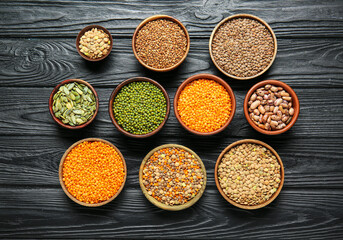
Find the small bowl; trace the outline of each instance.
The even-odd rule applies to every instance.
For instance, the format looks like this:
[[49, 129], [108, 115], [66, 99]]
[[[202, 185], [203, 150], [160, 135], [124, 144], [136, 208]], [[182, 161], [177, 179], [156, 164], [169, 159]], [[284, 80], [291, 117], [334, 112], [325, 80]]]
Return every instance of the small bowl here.
[[[228, 83], [227, 83], [222, 79], [221, 78], [211, 74], [197, 74], [190, 77], [183, 82], [178, 88], [174, 98], [174, 112], [177, 119], [182, 126], [187, 130], [192, 133], [197, 134], [195, 135], [207, 136], [216, 134], [222, 131], [229, 125], [233, 118], [235, 113], [236, 107], [236, 103], [235, 96], [232, 89], [231, 88]], [[177, 103], [180, 95], [184, 88], [191, 82], [199, 79], [204, 79], [213, 80], [217, 82], [223, 86], [226, 89], [230, 96], [231, 100], [231, 111], [230, 116], [227, 122], [220, 128], [214, 131], [205, 133], [203, 132], [196, 131], [190, 128], [182, 121], [180, 116], [177, 110]]]
[[[96, 116], [98, 112], [99, 106], [99, 101], [97, 93], [93, 87], [87, 82], [83, 80], [79, 79], [69, 79], [63, 81], [54, 88], [50, 95], [49, 102], [49, 110], [51, 115], [55, 122], [59, 124], [59, 125], [68, 129], [80, 129], [87, 126], [88, 125], [93, 121]], [[72, 82], [75, 82], [86, 85], [93, 93], [95, 97], [96, 103], [96, 109], [92, 117], [86, 122], [80, 125], [74, 126], [70, 126], [72, 125], [65, 124], [59, 119], [55, 116], [52, 108], [53, 102], [53, 97], [57, 92], [61, 86]]]
[[[190, 39], [189, 34], [186, 28], [180, 21], [173, 17], [166, 15], [155, 15], [147, 18], [140, 23], [137, 27], [133, 35], [132, 42], [132, 47], [134, 54], [136, 58], [142, 65], [150, 70], [158, 72], [165, 72], [170, 71], [178, 67], [186, 58], [190, 48]], [[151, 21], [157, 20], [158, 19], [164, 19], [172, 21], [178, 24], [183, 30], [186, 36], [187, 40], [187, 47], [186, 52], [182, 59], [176, 64], [175, 65], [168, 68], [161, 69], [152, 67], [143, 62], [139, 57], [135, 47], [137, 34], [143, 26], [147, 23]]]
[[[293, 89], [288, 85], [287, 84], [277, 80], [265, 80], [254, 85], [248, 92], [245, 97], [243, 106], [244, 108], [244, 114], [249, 124], [256, 130], [261, 133], [268, 135], [277, 135], [283, 133], [287, 131], [294, 125], [298, 118], [300, 110], [300, 104], [297, 96]], [[267, 85], [265, 84], [269, 84], [282, 87], [285, 91], [289, 93], [292, 98], [292, 106], [294, 109], [294, 114], [290, 122], [289, 122], [284, 129], [270, 131], [262, 129], [255, 125], [253, 121], [250, 119], [248, 107], [248, 103], [251, 96], [257, 89], [261, 87]]]
[[[255, 78], [261, 75], [267, 71], [270, 68], [274, 61], [276, 56], [277, 50], [277, 40], [275, 35], [271, 27], [263, 20], [253, 15], [247, 14], [238, 14], [231, 16], [224, 19], [219, 23], [217, 25], [214, 29], [211, 35], [209, 43], [209, 50], [211, 58], [214, 64], [222, 73], [231, 78], [239, 80], [247, 80]], [[269, 31], [271, 34], [273, 38], [274, 44], [274, 52], [273, 57], [270, 63], [264, 70], [253, 76], [245, 77], [239, 77], [231, 74], [222, 69], [216, 62], [213, 55], [212, 50], [212, 43], [215, 35], [217, 31], [224, 23], [233, 19], [235, 18], [249, 18], [257, 21], [264, 25]]]
[[[106, 58], [110, 53], [113, 47], [113, 40], [112, 36], [109, 31], [105, 28], [101, 26], [97, 25], [89, 25], [82, 29], [79, 33], [76, 40], [76, 48], [80, 56], [84, 58], [86, 60], [94, 62], [102, 60]], [[109, 37], [111, 44], [107, 54], [99, 58], [93, 59], [83, 54], [80, 50], [79, 45], [80, 39], [85, 33], [86, 32], [92, 29], [93, 28], [95, 28], [103, 30]]]
[[[266, 206], [272, 202], [279, 194], [280, 193], [284, 183], [284, 169], [282, 161], [280, 157], [277, 153], [272, 147], [265, 143], [264, 142], [252, 139], [246, 139], [238, 141], [237, 141], [231, 144], [222, 151], [217, 160], [215, 167], [215, 179], [216, 185], [220, 193], [224, 198], [227, 201], [231, 204], [242, 209], [252, 210], [261, 208]], [[238, 145], [245, 144], [243, 143], [248, 143], [261, 145], [271, 151], [271, 153], [275, 155], [280, 165], [280, 171], [281, 179], [280, 184], [277, 190], [271, 197], [271, 198], [264, 202], [260, 204], [256, 205], [246, 205], [240, 204], [230, 199], [223, 191], [220, 185], [218, 178], [218, 167], [225, 153], [226, 153], [232, 148]]]
[[[178, 211], [183, 210], [190, 207], [198, 201], [201, 197], [206, 187], [206, 185], [207, 179], [205, 166], [200, 158], [195, 152], [188, 148], [184, 146], [176, 144], [167, 144], [156, 147], [152, 150], [146, 155], [141, 164], [139, 171], [139, 183], [141, 188], [144, 195], [151, 203], [160, 208], [165, 210], [174, 211]], [[196, 196], [188, 202], [184, 204], [180, 205], [176, 205], [170, 206], [162, 203], [157, 200], [148, 194], [148, 193], [143, 183], [143, 169], [147, 160], [149, 159], [152, 154], [161, 149], [165, 148], [169, 148], [171, 147], [175, 147], [183, 149], [188, 152], [195, 156], [195, 157], [199, 162], [201, 166], [202, 170], [204, 174], [204, 183]]]
[[[160, 131], [165, 124], [169, 116], [170, 108], [170, 102], [168, 94], [164, 88], [157, 82], [149, 78], [143, 77], [133, 77], [135, 78], [131, 78], [124, 81], [115, 88], [110, 97], [109, 102], [109, 109], [108, 107], [110, 117], [112, 122], [120, 132], [127, 136], [135, 138], [144, 138], [149, 137], [155, 134]], [[165, 117], [163, 121], [159, 126], [159, 127], [154, 130], [153, 131], [146, 134], [138, 135], [140, 134], [133, 134], [124, 130], [117, 122], [114, 116], [113, 109], [113, 103], [114, 99], [123, 86], [133, 82], [137, 82], [138, 81], [143, 81], [152, 83], [162, 91], [167, 103], [167, 109]]]
[[[83, 206], [90, 207], [98, 207], [106, 204], [110, 202], [116, 198], [119, 195], [123, 188], [125, 184], [127, 176], [127, 168], [125, 160], [122, 154], [116, 146], [115, 146], [111, 143], [105, 140], [98, 138], [87, 138], [76, 142], [68, 148], [62, 157], [60, 162], [59, 169], [59, 178], [60, 184], [63, 190], [68, 197], [75, 202]], [[76, 146], [81, 143], [86, 141], [91, 142], [97, 141], [102, 142], [109, 145], [117, 151], [123, 162], [125, 174], [124, 180], [121, 186], [115, 195], [114, 195], [109, 199], [105, 201], [98, 203], [91, 204], [80, 201], [77, 199], [71, 194], [69, 192], [67, 189], [63, 180], [63, 165], [66, 158], [70, 151]]]

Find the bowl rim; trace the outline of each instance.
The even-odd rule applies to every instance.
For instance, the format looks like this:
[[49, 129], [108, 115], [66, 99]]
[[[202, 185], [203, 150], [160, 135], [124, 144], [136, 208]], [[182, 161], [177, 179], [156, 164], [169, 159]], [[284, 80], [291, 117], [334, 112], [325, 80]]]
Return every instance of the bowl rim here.
[[[153, 71], [160, 72], [165, 72], [173, 70], [183, 63], [186, 58], [189, 52], [190, 46], [190, 37], [188, 32], [186, 28], [182, 23], [182, 22], [175, 18], [171, 16], [167, 15], [153, 15], [143, 20], [136, 28], [132, 38], [132, 46], [133, 52], [136, 58], [139, 62], [142, 65], [146, 68]], [[185, 53], [181, 60], [176, 64], [170, 67], [161, 69], [149, 66], [140, 59], [136, 50], [135, 44], [137, 35], [141, 28], [146, 24], [151, 21], [157, 20], [159, 19], [164, 19], [172, 21], [178, 24], [184, 32], [186, 36], [187, 40], [187, 48]]]
[[[149, 137], [155, 134], [161, 130], [166, 123], [168, 119], [170, 111], [170, 101], [169, 96], [166, 90], [156, 81], [152, 79], [145, 77], [134, 77], [125, 80], [118, 85], [113, 91], [111, 95], [109, 100], [108, 111], [112, 122], [119, 131], [125, 135], [130, 137], [137, 138], [144, 138]], [[162, 92], [166, 100], [167, 108], [166, 110], [166, 114], [162, 123], [154, 130], [146, 134], [138, 135], [140, 134], [133, 134], [123, 129], [117, 122], [114, 116], [113, 109], [113, 103], [114, 99], [119, 92], [122, 88], [124, 86], [129, 84], [133, 82], [139, 82], [137, 81], [142, 81], [151, 83], [155, 86], [159, 88]]]
[[[113, 40], [112, 36], [108, 30], [106, 28], [99, 25], [96, 25], [92, 24], [94, 25], [89, 25], [83, 28], [78, 34], [76, 40], [76, 47], [77, 51], [81, 57], [88, 61], [95, 62], [100, 61], [106, 58], [110, 53], [113, 47]], [[109, 37], [111, 42], [110, 47], [107, 54], [103, 56], [100, 58], [93, 59], [89, 57], [88, 57], [82, 53], [81, 52], [79, 47], [79, 43], [80, 39], [85, 33], [87, 31], [93, 28], [97, 28], [103, 30]]]
[[[59, 168], [59, 181], [62, 188], [65, 194], [73, 201], [80, 205], [88, 207], [97, 207], [102, 206], [114, 200], [120, 193], [123, 189], [126, 182], [127, 174], [127, 166], [124, 157], [120, 151], [115, 145], [108, 141], [100, 138], [87, 138], [80, 140], [71, 145], [65, 152], [62, 157], [60, 161]], [[93, 142], [98, 141], [107, 144], [116, 150], [121, 158], [123, 163], [124, 169], [125, 174], [123, 182], [121, 186], [118, 190], [115, 195], [114, 195], [109, 199], [105, 201], [97, 203], [92, 204], [83, 202], [74, 197], [67, 189], [63, 180], [63, 165], [67, 156], [72, 149], [81, 143], [86, 141], [91, 142]]]
[[[277, 135], [283, 133], [287, 131], [294, 125], [298, 118], [300, 111], [300, 103], [298, 98], [295, 92], [290, 86], [285, 83], [278, 80], [265, 80], [260, 82], [259, 82], [252, 86], [247, 93], [245, 97], [243, 105], [245, 117], [249, 124], [257, 131], [264, 134], [269, 135]], [[250, 118], [248, 108], [248, 103], [251, 96], [256, 90], [257, 89], [265, 85], [269, 84], [282, 87], [291, 95], [292, 99], [292, 107], [295, 109], [294, 114], [291, 120], [286, 126], [285, 128], [279, 130], [271, 131], [259, 128]]]
[[[219, 70], [224, 74], [229, 77], [238, 80], [249, 80], [257, 77], [262, 75], [263, 74], [270, 68], [274, 61], [276, 57], [277, 53], [277, 40], [276, 36], [274, 32], [267, 22], [256, 16], [249, 14], [235, 14], [224, 19], [218, 23], [212, 32], [210, 37], [209, 44], [209, 51], [212, 61], [217, 68]], [[271, 34], [274, 42], [274, 50], [273, 57], [271, 61], [267, 67], [262, 71], [255, 75], [247, 77], [239, 77], [231, 74], [223, 70], [217, 63], [214, 58], [212, 50], [212, 43], [215, 35], [217, 31], [224, 23], [233, 19], [235, 18], [249, 18], [257, 21], [264, 25], [268, 30]]]
[[[200, 157], [192, 150], [182, 145], [176, 144], [165, 144], [154, 148], [144, 157], [140, 166], [139, 173], [139, 183], [142, 191], [145, 197], [155, 206], [165, 210], [172, 211], [178, 211], [183, 210], [190, 207], [194, 204], [200, 199], [204, 192], [206, 187], [207, 179], [206, 169]], [[162, 203], [157, 200], [148, 194], [148, 193], [142, 181], [143, 181], [142, 176], [143, 178], [143, 169], [147, 160], [149, 159], [152, 154], [159, 150], [163, 148], [167, 148], [169, 147], [175, 147], [180, 148], [190, 153], [195, 156], [195, 157], [199, 162], [201, 166], [202, 170], [204, 174], [204, 178], [202, 187], [196, 196], [186, 203], [181, 205], [176, 205], [170, 206]]]
[[[174, 113], [177, 119], [182, 126], [184, 128], [188, 131], [194, 134], [202, 136], [208, 136], [216, 134], [223, 131], [225, 129], [226, 129], [231, 122], [234, 117], [236, 109], [236, 101], [234, 93], [232, 89], [228, 83], [219, 77], [211, 74], [204, 73], [200, 73], [192, 76], [186, 79], [178, 88], [175, 94], [174, 99], [173, 105], [174, 109]], [[180, 95], [184, 88], [190, 83], [199, 79], [206, 79], [215, 81], [220, 84], [226, 89], [230, 96], [231, 100], [231, 111], [230, 116], [226, 123], [220, 128], [214, 131], [210, 132], [201, 132], [194, 130], [190, 128], [182, 121], [179, 113], [177, 109], [177, 103]]]
[[[283, 163], [280, 157], [276, 151], [269, 145], [268, 144], [258, 140], [252, 139], [242, 139], [244, 140], [239, 140], [234, 142], [229, 145], [222, 151], [217, 159], [215, 167], [215, 172], [214, 174], [216, 186], [220, 193], [226, 201], [235, 206], [239, 208], [249, 210], [253, 210], [261, 208], [266, 206], [275, 200], [276, 198], [280, 193], [284, 184], [284, 168]], [[223, 191], [219, 183], [218, 176], [218, 167], [224, 155], [232, 148], [239, 145], [243, 144], [246, 143], [251, 143], [260, 145], [266, 148], [272, 152], [276, 157], [280, 165], [280, 171], [281, 179], [280, 184], [277, 190], [271, 197], [271, 198], [264, 202], [260, 204], [256, 205], [244, 205], [236, 202], [230, 199]]]
[[[95, 118], [98, 112], [99, 108], [99, 100], [97, 92], [95, 90], [92, 85], [84, 80], [80, 79], [68, 79], [61, 82], [56, 86], [55, 86], [50, 95], [49, 100], [49, 110], [50, 114], [55, 122], [59, 124], [61, 126], [68, 129], [80, 129], [85, 127], [91, 123]], [[70, 126], [72, 125], [65, 124], [59, 119], [55, 116], [52, 108], [53, 100], [54, 95], [56, 94], [58, 90], [61, 86], [72, 82], [75, 82], [83, 84], [87, 86], [93, 93], [95, 97], [96, 105], [96, 109], [92, 117], [86, 122], [80, 125], [74, 126]]]

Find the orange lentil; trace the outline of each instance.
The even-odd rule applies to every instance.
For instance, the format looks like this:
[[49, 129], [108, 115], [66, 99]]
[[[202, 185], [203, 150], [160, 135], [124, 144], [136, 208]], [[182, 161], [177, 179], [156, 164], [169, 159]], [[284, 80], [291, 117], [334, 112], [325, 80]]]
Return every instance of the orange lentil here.
[[212, 132], [222, 127], [229, 119], [231, 111], [231, 99], [226, 89], [220, 84], [214, 80], [202, 79], [198, 79], [186, 85], [186, 87], [182, 90], [177, 103], [177, 109], [183, 123], [193, 130], [200, 132]]
[[123, 183], [125, 175], [125, 171], [123, 161], [117, 151], [109, 145], [103, 142], [97, 141], [91, 142], [85, 141], [74, 147], [68, 154], [63, 165], [63, 180], [68, 191], [73, 196], [80, 201], [93, 204], [105, 201], [109, 199], [117, 193]]

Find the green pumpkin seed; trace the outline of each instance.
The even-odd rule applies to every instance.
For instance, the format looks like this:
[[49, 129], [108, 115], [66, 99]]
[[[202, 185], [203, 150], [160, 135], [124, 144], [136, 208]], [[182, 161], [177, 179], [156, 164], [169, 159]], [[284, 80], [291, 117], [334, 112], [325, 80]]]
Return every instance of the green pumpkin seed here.
[[67, 86], [68, 90], [74, 89], [73, 88], [75, 85], [75, 83], [72, 83], [68, 84], [68, 88]]
[[74, 89], [76, 90], [78, 94], [82, 95], [84, 93], [78, 88]]

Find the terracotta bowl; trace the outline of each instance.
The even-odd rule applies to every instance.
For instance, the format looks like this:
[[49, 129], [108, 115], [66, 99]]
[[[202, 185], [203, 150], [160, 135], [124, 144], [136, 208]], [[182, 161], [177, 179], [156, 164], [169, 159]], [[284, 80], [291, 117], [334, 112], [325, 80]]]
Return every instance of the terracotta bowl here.
[[[119, 195], [123, 188], [125, 184], [127, 176], [127, 169], [125, 160], [122, 154], [116, 146], [115, 146], [111, 143], [105, 140], [98, 138], [87, 138], [76, 142], [68, 148], [62, 157], [60, 162], [59, 169], [59, 178], [60, 184], [63, 190], [68, 197], [75, 202], [83, 206], [90, 207], [98, 207], [106, 204], [110, 202], [116, 198]], [[66, 158], [70, 151], [79, 144], [86, 141], [90, 142], [99, 141], [97, 142], [102, 142], [109, 145], [117, 151], [123, 162], [125, 174], [124, 180], [121, 186], [115, 195], [114, 195], [109, 199], [105, 201], [98, 203], [91, 204], [80, 201], [77, 199], [71, 194], [69, 192], [67, 189], [63, 180], [63, 165]]]
[[[256, 130], [261, 133], [268, 135], [277, 135], [283, 133], [287, 131], [294, 125], [298, 118], [300, 110], [300, 104], [297, 96], [293, 89], [288, 85], [287, 84], [280, 81], [274, 80], [265, 80], [254, 85], [248, 92], [245, 97], [243, 106], [244, 108], [244, 114], [249, 124]], [[248, 103], [251, 96], [257, 89], [266, 85], [267, 84], [269, 84], [282, 87], [285, 89], [284, 90], [288, 92], [292, 98], [292, 106], [294, 109], [294, 114], [290, 122], [289, 122], [284, 129], [270, 131], [259, 128], [250, 118], [248, 108]]]
[[[144, 138], [149, 137], [155, 134], [161, 130], [167, 121], [168, 117], [169, 117], [170, 107], [170, 103], [169, 96], [165, 89], [157, 82], [149, 78], [143, 77], [133, 77], [135, 78], [131, 78], [124, 81], [115, 88], [110, 97], [109, 102], [109, 109], [108, 107], [110, 117], [112, 122], [120, 132], [127, 136], [135, 138]], [[167, 103], [167, 109], [165, 117], [162, 123], [153, 131], [146, 134], [138, 135], [140, 134], [133, 134], [124, 130], [117, 122], [114, 116], [113, 109], [113, 103], [116, 96], [123, 86], [133, 82], [137, 82], [138, 81], [143, 81], [152, 83], [162, 91]]]
[[[227, 83], [222, 79], [214, 75], [210, 74], [197, 74], [190, 77], [183, 82], [178, 88], [174, 98], [174, 112], [177, 119], [182, 126], [187, 130], [192, 133], [203, 136], [207, 136], [216, 134], [222, 131], [229, 125], [233, 118], [235, 113], [236, 107], [236, 103], [235, 96], [232, 89], [231, 88], [228, 83]], [[231, 111], [230, 116], [227, 122], [220, 128], [214, 131], [205, 133], [203, 132], [196, 131], [188, 127], [181, 119], [180, 115], [177, 110], [177, 103], [180, 95], [184, 88], [191, 82], [199, 79], [204, 79], [213, 80], [217, 82], [223, 86], [226, 89], [230, 96], [231, 100]]]
[[[101, 26], [97, 25], [89, 25], [82, 29], [79, 33], [76, 40], [76, 48], [80, 56], [84, 58], [86, 60], [94, 62], [102, 60], [106, 58], [110, 53], [113, 47], [113, 40], [112, 36], [109, 31], [105, 28]], [[85, 33], [86, 32], [92, 29], [93, 28], [95, 28], [103, 30], [109, 37], [109, 38], [111, 42], [110, 48], [108, 49], [108, 53], [100, 58], [93, 59], [87, 56], [80, 51], [79, 44], [80, 39]]]
[[[238, 14], [226, 18], [219, 23], [214, 29], [211, 35], [209, 43], [209, 50], [211, 58], [214, 64], [222, 73], [231, 78], [239, 80], [247, 80], [255, 78], [261, 75], [267, 71], [270, 68], [274, 61], [276, 56], [277, 50], [277, 40], [275, 35], [271, 27], [263, 20], [253, 15], [247, 14]], [[253, 76], [247, 77], [239, 77], [231, 74], [222, 69], [216, 62], [212, 52], [212, 43], [215, 35], [217, 31], [224, 23], [233, 19], [235, 18], [249, 18], [257, 21], [264, 25], [269, 31], [271, 34], [273, 38], [274, 42], [274, 52], [273, 57], [270, 63], [264, 70]]]
[[[50, 95], [49, 102], [49, 110], [51, 115], [55, 122], [59, 124], [59, 125], [68, 129], [79, 129], [85, 127], [91, 123], [97, 115], [99, 107], [99, 101], [97, 93], [93, 87], [87, 82], [83, 80], [79, 79], [69, 79], [63, 81], [54, 88]], [[74, 126], [69, 125], [64, 123], [54, 115], [52, 107], [53, 103], [53, 97], [57, 92], [61, 86], [72, 82], [75, 82], [86, 85], [93, 93], [95, 97], [96, 103], [96, 109], [94, 115], [86, 122], [80, 125]]]
[[[151, 203], [160, 208], [165, 210], [174, 211], [178, 211], [183, 210], [190, 207], [198, 201], [201, 197], [206, 187], [206, 185], [207, 179], [205, 166], [200, 158], [195, 152], [188, 148], [184, 146], [176, 144], [166, 144], [155, 148], [148, 153], [143, 160], [140, 167], [139, 172], [139, 180], [140, 186], [144, 195]], [[204, 183], [198, 194], [192, 199], [186, 203], [182, 205], [176, 205], [170, 206], [162, 203], [157, 200], [148, 194], [148, 193], [143, 183], [143, 170], [146, 162], [150, 157], [152, 154], [159, 150], [164, 148], [168, 148], [169, 147], [177, 147], [185, 150], [195, 156], [195, 157], [199, 162], [201, 166], [202, 170], [204, 174]]]
[[[166, 15], [155, 15], [150, 17], [149, 17], [144, 20], [139, 24], [134, 33], [132, 40], [132, 47], [134, 54], [137, 59], [142, 65], [150, 70], [158, 72], [165, 72], [170, 71], [178, 67], [186, 58], [190, 48], [190, 39], [189, 34], [186, 28], [180, 21], [173, 17]], [[164, 19], [172, 21], [178, 24], [183, 30], [187, 38], [187, 47], [186, 52], [182, 59], [176, 64], [175, 65], [168, 68], [161, 69], [152, 67], [143, 62], [139, 57], [137, 53], [135, 45], [136, 45], [136, 38], [138, 33], [143, 26], [147, 23], [151, 21], [157, 20], [158, 19]]]
[[[222, 151], [217, 160], [215, 167], [215, 179], [216, 185], [220, 193], [224, 198], [227, 201], [233, 205], [240, 208], [250, 210], [258, 209], [266, 206], [272, 202], [279, 194], [283, 186], [284, 182], [284, 169], [282, 161], [280, 157], [277, 153], [272, 147], [265, 143], [264, 142], [252, 139], [247, 139], [243, 140], [237, 141], [231, 144]], [[225, 153], [226, 154], [231, 148], [244, 143], [250, 143], [257, 144], [261, 145], [271, 151], [276, 157], [278, 162], [279, 162], [281, 170], [280, 172], [281, 178], [280, 184], [276, 192], [272, 195], [270, 199], [260, 204], [249, 206], [251, 205], [246, 205], [240, 204], [230, 199], [223, 191], [220, 185], [218, 178], [218, 167]]]

